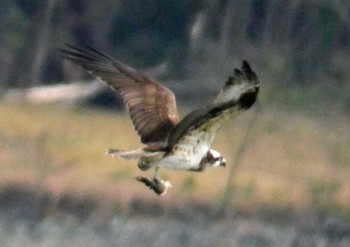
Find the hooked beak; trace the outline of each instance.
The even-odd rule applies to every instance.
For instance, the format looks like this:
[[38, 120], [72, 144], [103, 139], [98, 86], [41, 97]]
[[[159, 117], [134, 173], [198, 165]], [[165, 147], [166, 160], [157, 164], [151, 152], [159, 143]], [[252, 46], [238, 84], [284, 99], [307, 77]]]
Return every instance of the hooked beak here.
[[222, 158], [220, 165], [220, 166], [225, 167], [226, 167], [226, 159]]

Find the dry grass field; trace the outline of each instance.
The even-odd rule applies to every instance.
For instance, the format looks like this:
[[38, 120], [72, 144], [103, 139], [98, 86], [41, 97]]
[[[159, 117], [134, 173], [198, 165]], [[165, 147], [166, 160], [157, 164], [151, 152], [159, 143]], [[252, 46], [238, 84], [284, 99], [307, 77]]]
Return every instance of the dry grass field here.
[[257, 246], [349, 246], [350, 188], [349, 174], [350, 170], [350, 123], [343, 117], [328, 118], [268, 107], [244, 113], [219, 133], [214, 145], [228, 160], [228, 166], [199, 173], [162, 171], [163, 177], [171, 181], [174, 187], [163, 197], [157, 196], [132, 178], [143, 173], [136, 166], [135, 162], [114, 159], [104, 154], [106, 147], [129, 149], [141, 146], [126, 113], [120, 115], [101, 110], [67, 109], [52, 105], [40, 106], [1, 103], [0, 111], [0, 246], [206, 246]]
[[[214, 145], [228, 160], [228, 167], [196, 173], [162, 171], [164, 177], [172, 182], [173, 187], [165, 197], [158, 197], [142, 185], [132, 179], [143, 172], [137, 169], [135, 162], [114, 159], [104, 154], [106, 147], [129, 149], [141, 146], [127, 116], [113, 114], [105, 111], [78, 109], [65, 110], [55, 106], [37, 106], [0, 104], [0, 113], [2, 117], [0, 124], [0, 183], [3, 188], [10, 184], [27, 186], [47, 191], [55, 197], [68, 193], [82, 197], [91, 197], [101, 202], [103, 208], [114, 210], [123, 208], [136, 198], [165, 205], [184, 205], [191, 202], [198, 203], [207, 203], [216, 208], [221, 208], [225, 189], [230, 188], [230, 197], [225, 207], [240, 212], [253, 212], [261, 208], [273, 208], [298, 212], [309, 208], [335, 213], [342, 216], [350, 216], [350, 151], [350, 124], [345, 119], [329, 120], [270, 108], [261, 110], [252, 126], [248, 141], [244, 150], [240, 155], [238, 164], [233, 164], [237, 149], [241, 146], [247, 127], [255, 111], [244, 113], [219, 133]], [[234, 166], [233, 174], [229, 188], [227, 184], [230, 167]]]

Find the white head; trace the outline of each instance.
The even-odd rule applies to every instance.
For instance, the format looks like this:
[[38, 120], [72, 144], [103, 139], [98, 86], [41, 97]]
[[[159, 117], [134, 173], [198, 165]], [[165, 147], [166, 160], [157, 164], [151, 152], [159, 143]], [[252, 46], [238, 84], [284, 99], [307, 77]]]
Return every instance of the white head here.
[[208, 163], [209, 163], [208, 167], [210, 167], [214, 168], [220, 166], [226, 166], [226, 159], [224, 159], [222, 155], [218, 152], [212, 149], [210, 149], [207, 155], [208, 155]]

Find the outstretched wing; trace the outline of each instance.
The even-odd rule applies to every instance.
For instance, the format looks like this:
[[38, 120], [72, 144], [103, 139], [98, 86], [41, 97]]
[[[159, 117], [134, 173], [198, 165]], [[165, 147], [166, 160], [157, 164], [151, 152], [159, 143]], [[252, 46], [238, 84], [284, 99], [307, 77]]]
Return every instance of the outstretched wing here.
[[142, 143], [147, 144], [166, 141], [169, 131], [173, 129], [178, 122], [178, 116], [176, 107], [175, 96], [170, 90], [146, 75], [100, 52], [89, 46], [85, 46], [81, 49], [67, 44], [61, 51], [64, 57], [86, 69], [91, 73], [104, 81], [121, 96], [129, 112], [135, 128], [140, 136]]
[[208, 106], [194, 111], [190, 113], [174, 128], [169, 137], [168, 143], [169, 147], [172, 147], [182, 140], [184, 140], [189, 136], [201, 136], [205, 133], [208, 133], [211, 137], [210, 142], [211, 142], [216, 131], [225, 123], [243, 110], [247, 110], [253, 105], [256, 100], [260, 85], [257, 76], [246, 61], [244, 61], [241, 70], [237, 69], [234, 70], [234, 75], [230, 77], [215, 100], [214, 103]]

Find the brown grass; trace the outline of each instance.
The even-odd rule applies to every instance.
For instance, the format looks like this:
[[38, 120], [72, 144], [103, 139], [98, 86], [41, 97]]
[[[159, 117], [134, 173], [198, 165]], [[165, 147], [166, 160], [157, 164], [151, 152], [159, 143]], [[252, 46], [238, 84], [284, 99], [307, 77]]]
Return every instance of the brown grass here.
[[[0, 104], [0, 113], [2, 119], [0, 123], [0, 181], [3, 186], [9, 183], [16, 183], [41, 187], [57, 195], [68, 192], [93, 196], [109, 205], [125, 205], [135, 197], [152, 200], [166, 204], [182, 204], [192, 201], [209, 202], [219, 207], [225, 189], [228, 168], [220, 168], [199, 173], [162, 171], [163, 177], [172, 181], [173, 187], [165, 197], [158, 197], [132, 178], [143, 173], [137, 169], [136, 162], [113, 159], [103, 154], [107, 147], [126, 149], [132, 149], [140, 146], [137, 136], [127, 116], [92, 110], [64, 110], [51, 105], [45, 106], [11, 105]], [[232, 203], [237, 210], [255, 210], [260, 206], [299, 209], [317, 208], [344, 214], [350, 214], [350, 182], [348, 178], [350, 170], [350, 124], [344, 120], [332, 121], [315, 119], [309, 116], [288, 113], [273, 109], [261, 111], [254, 126], [252, 135], [239, 165], [234, 169]], [[220, 131], [213, 147], [226, 157], [230, 167], [236, 149], [240, 144], [245, 130], [252, 113], [245, 113]], [[147, 172], [146, 176], [151, 176], [152, 172]]]

